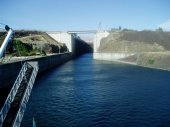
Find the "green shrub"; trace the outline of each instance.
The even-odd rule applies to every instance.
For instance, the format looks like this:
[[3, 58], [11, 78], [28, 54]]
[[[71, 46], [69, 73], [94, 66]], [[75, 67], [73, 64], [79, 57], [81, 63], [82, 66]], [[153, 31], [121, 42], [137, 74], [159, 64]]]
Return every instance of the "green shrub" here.
[[149, 59], [148, 62], [148, 64], [154, 64], [155, 62], [155, 60], [153, 59]]
[[14, 40], [13, 42], [15, 46], [15, 47], [19, 54], [17, 55], [26, 56], [32, 56], [37, 55], [37, 53], [38, 51], [40, 55], [41, 54], [40, 51], [39, 51], [36, 49], [32, 49], [29, 45], [25, 44], [19, 40]]
[[36, 48], [34, 49], [29, 45], [22, 42], [22, 41], [14, 39], [13, 42], [14, 45], [16, 49], [16, 52], [12, 53], [13, 54], [19, 56], [28, 56], [41, 55], [46, 56], [46, 52], [44, 50], [40, 51], [42, 50]]
[[33, 56], [36, 55], [36, 51], [32, 51], [28, 53], [29, 56]]
[[19, 53], [19, 55], [24, 56], [28, 56], [30, 51], [28, 47], [23, 43], [19, 40], [15, 40], [14, 38], [13, 43], [14, 44], [16, 49]]
[[41, 53], [43, 56], [46, 56], [46, 53], [43, 49]]

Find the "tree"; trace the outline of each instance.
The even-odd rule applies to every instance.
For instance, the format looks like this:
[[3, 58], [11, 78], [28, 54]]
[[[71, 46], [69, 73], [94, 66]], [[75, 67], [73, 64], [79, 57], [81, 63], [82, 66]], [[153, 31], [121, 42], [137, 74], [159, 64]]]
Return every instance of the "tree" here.
[[121, 30], [121, 26], [119, 26], [119, 30]]
[[160, 28], [156, 29], [156, 31], [161, 32], [163, 32], [163, 28], [159, 27]]

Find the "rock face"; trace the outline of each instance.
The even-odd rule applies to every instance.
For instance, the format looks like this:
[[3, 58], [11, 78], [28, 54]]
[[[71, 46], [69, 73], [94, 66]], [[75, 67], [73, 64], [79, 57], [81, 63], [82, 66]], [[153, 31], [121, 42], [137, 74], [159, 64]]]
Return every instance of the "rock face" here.
[[107, 37], [102, 39], [100, 43], [100, 47], [98, 48], [98, 52], [101, 53], [123, 53], [125, 54], [132, 53], [135, 54], [124, 58], [116, 59], [117, 60], [121, 62], [129, 63], [133, 63], [137, 65], [142, 66], [161, 69], [170, 70], [170, 32], [156, 31], [115, 31], [110, 33]]

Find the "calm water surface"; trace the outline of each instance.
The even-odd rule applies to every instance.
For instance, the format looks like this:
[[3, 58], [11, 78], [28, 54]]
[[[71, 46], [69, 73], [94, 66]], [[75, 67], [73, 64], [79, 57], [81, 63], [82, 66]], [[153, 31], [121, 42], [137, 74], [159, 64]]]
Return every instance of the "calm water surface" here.
[[92, 59], [92, 54], [82, 56], [80, 59], [73, 60], [47, 73], [38, 79], [34, 86], [22, 123], [22, 127], [32, 127], [32, 118], [34, 117], [38, 127], [170, 127], [170, 72], [161, 71], [157, 70], [118, 64], [114, 64], [111, 62], [96, 61]]

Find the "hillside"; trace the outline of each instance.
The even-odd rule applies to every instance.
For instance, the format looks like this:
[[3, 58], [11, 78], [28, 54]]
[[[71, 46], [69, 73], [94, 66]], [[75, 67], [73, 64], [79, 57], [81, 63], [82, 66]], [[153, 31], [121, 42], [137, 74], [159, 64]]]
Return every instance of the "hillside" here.
[[[156, 31], [113, 31], [115, 32], [110, 32], [110, 33], [107, 37], [102, 39], [99, 46], [98, 51], [100, 53], [106, 53], [106, 58], [100, 58], [103, 59], [107, 59], [113, 61], [117, 61], [127, 63], [136, 64], [136, 65], [148, 67], [153, 68], [157, 68], [161, 69], [170, 70], [170, 32]], [[113, 54], [120, 54], [125, 56], [120, 58], [115, 58]], [[110, 53], [110, 55], [108, 58], [108, 53]], [[129, 54], [134, 54], [132, 55], [127, 55]]]
[[[14, 52], [13, 47], [17, 48], [18, 47], [21, 51], [21, 55], [24, 56], [34, 55], [41, 54], [43, 51], [43, 54], [46, 54], [67, 52], [67, 48], [65, 44], [61, 43], [56, 41], [47, 34], [43, 32], [31, 31], [16, 31], [13, 39], [13, 43], [10, 44], [9, 49], [7, 53], [10, 53], [15, 54], [15, 50]], [[4, 40], [5, 34], [6, 33], [2, 32], [0, 34], [0, 46]]]
[[170, 32], [154, 31], [122, 31], [118, 32], [111, 32], [109, 36], [101, 40], [100, 46], [98, 50], [100, 52], [152, 52], [165, 51], [170, 50]]

